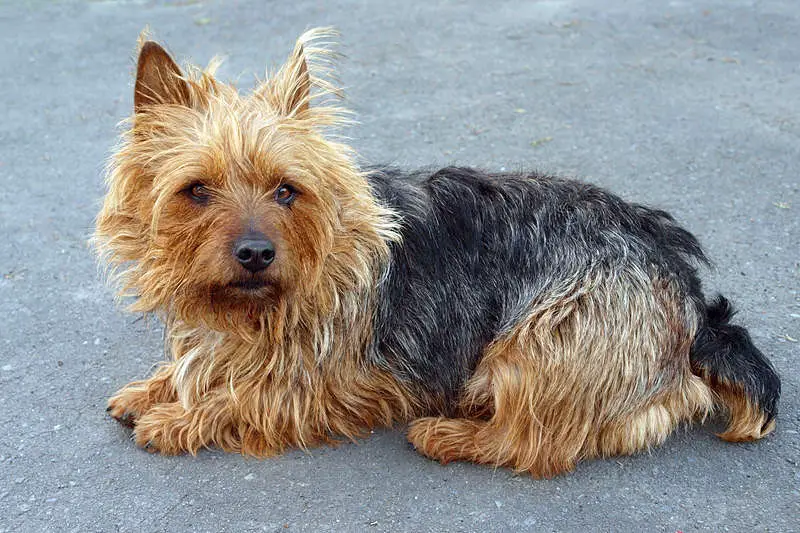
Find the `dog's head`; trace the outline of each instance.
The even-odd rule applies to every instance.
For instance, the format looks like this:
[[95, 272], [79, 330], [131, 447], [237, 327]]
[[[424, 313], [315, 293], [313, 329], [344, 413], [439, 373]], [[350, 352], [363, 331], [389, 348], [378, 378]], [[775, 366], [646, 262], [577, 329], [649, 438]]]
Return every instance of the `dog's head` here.
[[[134, 112], [108, 172], [108, 191], [96, 225], [96, 246], [119, 278], [123, 294], [135, 296], [134, 310], [153, 312], [219, 329], [258, 323], [277, 310], [312, 306], [332, 312], [343, 292], [365, 290], [374, 283], [375, 267], [386, 253], [393, 230], [392, 215], [376, 203], [365, 180], [354, 165], [350, 148], [326, 137], [328, 129], [342, 122], [343, 111], [329, 101], [336, 89], [317, 74], [325, 71], [326, 50], [313, 45], [332, 33], [320, 28], [302, 35], [286, 63], [246, 95], [214, 77], [215, 64], [204, 70], [189, 66], [185, 73], [158, 43], [141, 40], [135, 80]], [[312, 99], [322, 96], [323, 103], [312, 105]]]

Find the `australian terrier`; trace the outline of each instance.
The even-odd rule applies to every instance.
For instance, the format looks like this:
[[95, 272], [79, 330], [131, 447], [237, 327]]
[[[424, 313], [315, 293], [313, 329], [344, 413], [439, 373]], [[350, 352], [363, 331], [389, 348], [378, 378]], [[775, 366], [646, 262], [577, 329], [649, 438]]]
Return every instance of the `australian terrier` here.
[[168, 357], [148, 379], [127, 385], [108, 401], [111, 416], [132, 426], [137, 444], [170, 455], [212, 447], [259, 457], [357, 437], [374, 427], [408, 423], [408, 439], [421, 454], [445, 463], [456, 460], [506, 466], [544, 478], [571, 470], [580, 459], [635, 453], [660, 443], [680, 424], [704, 418], [718, 406], [728, 413], [730, 423], [721, 438], [731, 441], [759, 439], [774, 429], [780, 378], [743, 328], [729, 323], [733, 311], [725, 298], [705, 299], [696, 269], [707, 261], [696, 239], [665, 212], [629, 202], [590, 184], [539, 174], [494, 174], [466, 168], [405, 172], [391, 168], [358, 168], [353, 151], [329, 131], [347, 119], [330, 76], [329, 29], [314, 29], [301, 36], [287, 62], [246, 95], [214, 77], [215, 66], [182, 70], [159, 44], [140, 38], [132, 117], [109, 167], [107, 194], [96, 224], [95, 244], [122, 296], [134, 296], [133, 311], [156, 314], [165, 322]]

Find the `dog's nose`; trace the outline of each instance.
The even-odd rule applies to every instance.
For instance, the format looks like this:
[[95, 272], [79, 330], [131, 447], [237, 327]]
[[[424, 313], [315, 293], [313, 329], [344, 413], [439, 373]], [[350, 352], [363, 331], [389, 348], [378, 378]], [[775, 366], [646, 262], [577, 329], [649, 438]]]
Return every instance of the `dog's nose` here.
[[239, 263], [250, 272], [255, 273], [266, 268], [273, 262], [275, 255], [273, 243], [264, 235], [259, 233], [248, 233], [237, 240], [234, 246], [234, 255]]

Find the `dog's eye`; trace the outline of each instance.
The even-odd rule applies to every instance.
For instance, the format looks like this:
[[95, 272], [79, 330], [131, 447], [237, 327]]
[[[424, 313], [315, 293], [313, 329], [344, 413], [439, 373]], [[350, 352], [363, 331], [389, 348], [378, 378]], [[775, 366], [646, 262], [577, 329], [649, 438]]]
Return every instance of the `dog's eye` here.
[[210, 191], [201, 183], [194, 183], [185, 190], [188, 195], [194, 203], [203, 204], [207, 203], [211, 195]]
[[290, 185], [284, 184], [279, 186], [275, 193], [275, 198], [277, 202], [283, 205], [290, 205], [295, 199], [297, 195], [297, 191]]

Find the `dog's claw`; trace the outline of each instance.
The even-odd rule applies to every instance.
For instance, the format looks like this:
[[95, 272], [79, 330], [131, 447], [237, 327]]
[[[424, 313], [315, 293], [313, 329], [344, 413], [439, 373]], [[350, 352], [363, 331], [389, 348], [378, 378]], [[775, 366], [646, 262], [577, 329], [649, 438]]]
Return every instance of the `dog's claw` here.
[[[111, 417], [115, 419], [117, 422], [126, 427], [133, 428], [135, 425], [135, 415], [129, 412], [125, 412], [120, 416], [114, 416], [112, 413]], [[111, 411], [110, 407], [107, 412]]]

